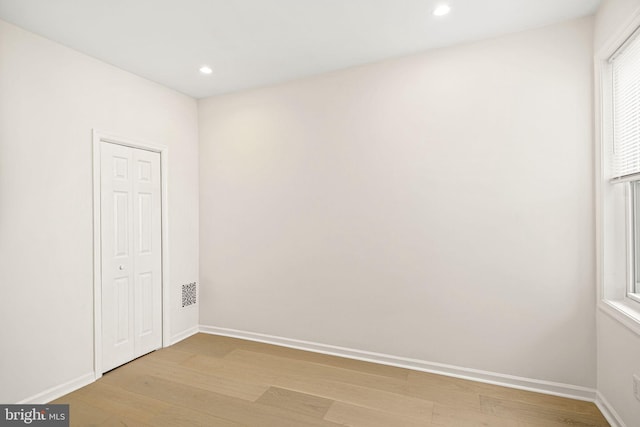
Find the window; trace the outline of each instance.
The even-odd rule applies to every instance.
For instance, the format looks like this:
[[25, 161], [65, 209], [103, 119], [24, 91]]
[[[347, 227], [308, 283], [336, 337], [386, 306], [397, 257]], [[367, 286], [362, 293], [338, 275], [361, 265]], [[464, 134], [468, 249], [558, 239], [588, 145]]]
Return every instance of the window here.
[[597, 210], [599, 307], [624, 323], [640, 334], [640, 28], [640, 13], [596, 55], [598, 79], [597, 94], [599, 101], [597, 112], [600, 131], [597, 135], [599, 179], [597, 183]]
[[613, 55], [610, 60], [611, 65], [612, 103], [613, 145], [614, 153], [613, 178], [614, 182], [627, 178], [634, 178], [640, 180], [640, 30], [636, 30], [632, 36]]
[[612, 185], [627, 185], [626, 193], [628, 218], [626, 222], [628, 275], [627, 280], [627, 296], [633, 300], [640, 302], [640, 30], [636, 30], [618, 50], [610, 58], [611, 87], [612, 101], [611, 107], [613, 154], [612, 177], [611, 181]]

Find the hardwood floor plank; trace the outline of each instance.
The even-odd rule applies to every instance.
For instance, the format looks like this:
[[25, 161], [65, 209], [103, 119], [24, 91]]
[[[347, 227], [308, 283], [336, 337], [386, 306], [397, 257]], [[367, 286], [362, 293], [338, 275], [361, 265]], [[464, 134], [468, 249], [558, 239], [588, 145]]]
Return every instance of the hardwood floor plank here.
[[[185, 364], [194, 368], [217, 373], [221, 375], [242, 375], [248, 379], [256, 378], [261, 382], [268, 382], [281, 387], [293, 389], [299, 386], [301, 380], [314, 386], [325, 385], [324, 389], [326, 394], [328, 381], [330, 385], [338, 383], [348, 384], [357, 387], [418, 399], [431, 402], [436, 402], [453, 406], [458, 405], [469, 406], [480, 409], [480, 402], [479, 395], [474, 392], [470, 393], [451, 387], [445, 387], [440, 384], [412, 383], [394, 378], [370, 374], [337, 367], [312, 364], [292, 360], [278, 356], [242, 350], [234, 350], [222, 359], [213, 359], [200, 356], [190, 359]], [[324, 397], [367, 406], [362, 400], [356, 401], [347, 399], [343, 392], [340, 396], [323, 394]], [[294, 389], [307, 393], [319, 394], [317, 388]]]
[[230, 361], [242, 364], [246, 366], [253, 366], [278, 375], [286, 375], [297, 377], [312, 379], [324, 379], [348, 383], [363, 386], [382, 389], [389, 388], [401, 389], [405, 381], [398, 379], [380, 375], [362, 372], [344, 368], [311, 363], [274, 355], [261, 353], [253, 351], [239, 350], [234, 350], [224, 357], [224, 361]]
[[195, 356], [195, 353], [179, 350], [173, 346], [166, 348], [160, 349], [148, 354], [145, 358], [146, 359], [163, 361], [171, 363], [178, 364]]
[[588, 415], [554, 408], [546, 406], [535, 405], [522, 402], [496, 398], [485, 396], [480, 396], [483, 413], [499, 416], [499, 417], [525, 422], [535, 425], [538, 422], [540, 426], [555, 426], [596, 427], [608, 427], [609, 425], [603, 416], [597, 417]]
[[592, 402], [578, 400], [532, 392], [523, 390], [511, 389], [503, 387], [486, 384], [481, 384], [479, 393], [484, 396], [531, 404], [551, 408], [568, 412], [583, 414], [601, 419], [602, 415], [596, 405]]
[[339, 401], [357, 406], [380, 410], [401, 415], [406, 415], [421, 419], [431, 417], [433, 402], [401, 395], [396, 393], [327, 380], [309, 380], [280, 377], [273, 382], [279, 386], [312, 394], [333, 400]]
[[408, 373], [408, 383], [424, 384], [471, 393], [481, 394], [485, 396], [505, 399], [527, 403], [547, 406], [562, 410], [570, 411], [592, 415], [601, 416], [600, 412], [594, 403], [578, 400], [554, 396], [523, 390], [516, 389], [495, 385], [445, 376], [430, 373], [415, 371]]
[[125, 417], [119, 416], [113, 416], [98, 425], [101, 427], [153, 427], [152, 424], [145, 423], [134, 420], [129, 419]]
[[448, 405], [435, 404], [433, 410], [432, 423], [434, 427], [523, 427], [520, 422], [512, 419], [508, 419], [493, 415], [483, 413], [479, 409], [447, 406]]
[[263, 405], [272, 406], [299, 413], [315, 418], [322, 419], [333, 402], [332, 400], [308, 394], [277, 387], [271, 387], [255, 402]]
[[316, 353], [285, 347], [267, 344], [228, 337], [217, 337], [217, 339], [236, 349], [251, 351], [312, 363], [343, 368], [381, 376], [387, 376], [391, 378], [406, 379], [410, 371], [407, 369], [339, 357], [320, 353]]
[[211, 427], [243, 427], [247, 425], [223, 419], [219, 417], [192, 409], [173, 406], [169, 409], [154, 415], [150, 422], [153, 427], [200, 427], [204, 426]]
[[171, 381], [190, 386], [250, 401], [254, 401], [260, 397], [263, 393], [269, 389], [269, 385], [261, 384], [254, 382], [249, 382], [234, 378], [219, 376], [192, 370], [180, 365], [171, 364], [155, 360], [146, 360], [135, 367], [136, 374], [155, 376], [167, 379]]
[[118, 414], [130, 420], [140, 423], [148, 423], [155, 413], [163, 411], [171, 407], [171, 405], [155, 399], [128, 392], [112, 385], [99, 383], [93, 383], [94, 387], [87, 387], [76, 394], [77, 399], [86, 403], [96, 408], [100, 408], [106, 412], [111, 413]]
[[70, 416], [70, 427], [90, 427], [97, 426], [109, 419], [113, 414], [91, 405], [72, 396], [67, 395], [51, 402], [55, 404], [69, 404]]
[[253, 426], [275, 427], [280, 426], [327, 426], [333, 424], [314, 419], [299, 413], [287, 411], [282, 409], [250, 402], [208, 391], [179, 384], [165, 379], [149, 376], [142, 376], [128, 383], [125, 387], [129, 391], [151, 397], [180, 406], [197, 410], [215, 416], [242, 424]]
[[403, 416], [369, 408], [365, 408], [341, 402], [335, 402], [330, 408], [328, 412], [325, 416], [326, 420], [332, 421], [344, 426], [357, 427], [429, 427], [433, 425], [429, 421], [413, 419], [409, 417]]
[[201, 356], [189, 360], [188, 364], [191, 368], [221, 376], [227, 376], [231, 378], [240, 377], [248, 381], [267, 382], [275, 386], [334, 400], [338, 400], [356, 405], [380, 409], [401, 414], [412, 414], [419, 417], [430, 415], [433, 404], [429, 401], [392, 392], [317, 377], [312, 380], [304, 376], [296, 374], [290, 375], [282, 371], [267, 371], [263, 368], [248, 364], [208, 358]]
[[434, 384], [416, 384], [408, 383], [401, 388], [400, 392], [404, 395], [414, 397], [433, 402], [454, 407], [480, 409], [480, 395], [474, 392], [467, 392]]
[[237, 378], [245, 381], [258, 383], [271, 384], [278, 377], [279, 372], [270, 370], [266, 370], [257, 366], [239, 363], [225, 359], [214, 358], [201, 355], [195, 355], [195, 356], [179, 365], [196, 371], [208, 373], [214, 375], [223, 375], [232, 378]]
[[270, 373], [279, 378], [286, 377], [316, 381], [327, 380], [383, 391], [443, 404], [471, 406], [480, 409], [479, 394], [473, 391], [469, 392], [439, 385], [425, 383], [413, 382], [330, 366], [311, 364], [258, 352], [241, 350], [234, 350], [226, 355], [222, 360], [233, 362], [248, 369], [252, 369]]
[[175, 344], [170, 348], [177, 350], [194, 354], [198, 354], [216, 357], [222, 357], [237, 347], [237, 346], [224, 340], [218, 339], [212, 340], [205, 334], [196, 334], [186, 339]]

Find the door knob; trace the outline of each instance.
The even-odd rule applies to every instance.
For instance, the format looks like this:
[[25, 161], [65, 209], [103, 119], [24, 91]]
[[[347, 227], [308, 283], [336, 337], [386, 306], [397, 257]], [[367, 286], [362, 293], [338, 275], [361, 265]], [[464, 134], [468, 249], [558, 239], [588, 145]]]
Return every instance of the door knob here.
[[118, 270], [124, 270], [125, 267], [122, 265], [121, 264], [118, 268], [120, 269]]

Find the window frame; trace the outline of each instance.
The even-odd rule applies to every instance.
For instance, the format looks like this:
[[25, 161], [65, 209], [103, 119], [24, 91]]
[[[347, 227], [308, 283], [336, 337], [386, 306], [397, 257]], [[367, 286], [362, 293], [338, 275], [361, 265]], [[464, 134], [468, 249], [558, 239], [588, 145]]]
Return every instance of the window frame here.
[[[633, 221], [635, 212], [632, 204], [633, 188], [631, 182], [640, 181], [640, 174], [612, 181], [613, 129], [613, 82], [611, 58], [621, 50], [631, 37], [640, 27], [640, 8], [627, 19], [618, 32], [603, 44], [594, 57], [594, 79], [595, 87], [594, 96], [596, 156], [595, 160], [596, 226], [596, 261], [597, 303], [598, 309], [617, 320], [640, 336], [640, 291], [635, 284], [635, 251], [640, 252], [640, 245], [635, 250], [635, 228], [640, 235], [640, 221], [634, 226]], [[640, 220], [640, 208], [637, 212]]]
[[640, 178], [627, 183], [627, 218], [628, 218], [626, 226], [627, 236], [627, 256], [628, 270], [627, 291], [626, 296], [633, 301], [640, 304], [640, 213], [640, 193]]

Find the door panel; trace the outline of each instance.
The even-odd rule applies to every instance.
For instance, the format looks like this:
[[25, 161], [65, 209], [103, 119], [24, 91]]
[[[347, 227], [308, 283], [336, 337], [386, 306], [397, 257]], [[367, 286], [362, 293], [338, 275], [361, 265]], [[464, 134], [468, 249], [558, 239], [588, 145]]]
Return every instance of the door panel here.
[[136, 238], [134, 244], [134, 261], [137, 278], [136, 283], [137, 289], [136, 312], [135, 333], [136, 351], [139, 356], [160, 347], [162, 342], [161, 313], [162, 300], [161, 283], [162, 272], [161, 255], [161, 191], [160, 154], [143, 150], [134, 150], [133, 156], [135, 168], [133, 189], [136, 202], [134, 208], [134, 216], [137, 220], [133, 227]]
[[139, 222], [140, 223], [138, 241], [139, 239], [139, 254], [146, 254], [151, 252], [152, 246], [152, 228], [153, 216], [152, 207], [152, 195], [148, 193], [139, 193], [138, 196]]
[[131, 269], [132, 259], [131, 255], [132, 241], [132, 184], [130, 179], [132, 164], [129, 158], [130, 153], [128, 148], [106, 143], [101, 146], [101, 229], [102, 255], [102, 311], [103, 367], [106, 371], [129, 360], [135, 349], [133, 321], [134, 311], [133, 278]]
[[130, 196], [128, 192], [115, 191], [113, 192], [114, 214], [114, 219], [113, 228], [115, 236], [114, 237], [114, 253], [115, 257], [127, 257], [128, 255], [129, 244], [128, 235], [129, 200]]
[[153, 323], [153, 277], [151, 273], [144, 273], [139, 275], [139, 281], [142, 295], [141, 302], [142, 307], [141, 312], [142, 321], [141, 328], [141, 335], [148, 335], [153, 333], [154, 326]]
[[130, 306], [129, 295], [130, 288], [129, 287], [129, 282], [127, 277], [124, 277], [114, 280], [115, 290], [114, 288], [115, 302], [114, 307], [112, 307], [117, 324], [116, 345], [120, 345], [128, 342], [131, 337], [129, 329], [129, 310]]
[[160, 154], [109, 143], [101, 143], [101, 199], [102, 281], [102, 334], [103, 372], [162, 346], [162, 307], [161, 200]]

